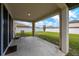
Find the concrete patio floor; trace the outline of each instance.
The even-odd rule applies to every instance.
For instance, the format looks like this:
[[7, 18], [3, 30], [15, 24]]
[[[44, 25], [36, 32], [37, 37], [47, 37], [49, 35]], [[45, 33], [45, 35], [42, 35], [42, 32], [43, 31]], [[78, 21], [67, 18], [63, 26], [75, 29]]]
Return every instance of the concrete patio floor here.
[[12, 44], [13, 45], [17, 45], [17, 51], [13, 53], [8, 54], [7, 56], [61, 56], [66, 55], [64, 53], [60, 51], [58, 46], [51, 43], [40, 38], [36, 37], [23, 37], [17, 40], [14, 40]]

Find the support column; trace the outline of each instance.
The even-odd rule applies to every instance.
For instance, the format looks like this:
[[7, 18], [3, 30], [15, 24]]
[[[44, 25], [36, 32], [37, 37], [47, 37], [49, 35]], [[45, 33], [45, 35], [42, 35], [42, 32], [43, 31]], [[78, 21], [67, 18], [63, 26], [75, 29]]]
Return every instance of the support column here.
[[69, 51], [69, 43], [68, 30], [68, 26], [69, 16], [69, 12], [68, 8], [64, 8], [66, 9], [61, 10], [60, 15], [60, 46], [61, 50], [65, 53], [68, 53]]
[[16, 31], [15, 33], [16, 29], [16, 24], [14, 19], [13, 22], [13, 37], [14, 39], [16, 35]]
[[32, 21], [32, 36], [34, 36], [35, 32], [35, 21]]

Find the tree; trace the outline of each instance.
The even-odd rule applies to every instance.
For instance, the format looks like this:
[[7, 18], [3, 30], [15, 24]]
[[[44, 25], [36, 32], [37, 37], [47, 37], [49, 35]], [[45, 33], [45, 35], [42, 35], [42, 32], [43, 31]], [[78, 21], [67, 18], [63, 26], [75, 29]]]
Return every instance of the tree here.
[[45, 33], [46, 29], [46, 25], [43, 25], [43, 30]]

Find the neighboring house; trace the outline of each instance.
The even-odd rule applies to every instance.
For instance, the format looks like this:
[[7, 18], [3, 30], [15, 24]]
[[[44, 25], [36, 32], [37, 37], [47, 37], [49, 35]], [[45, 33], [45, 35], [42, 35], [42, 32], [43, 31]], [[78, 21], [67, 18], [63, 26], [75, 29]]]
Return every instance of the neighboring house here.
[[16, 28], [20, 27], [21, 28], [31, 28], [32, 26], [19, 23], [16, 23]]
[[24, 28], [30, 28], [32, 27], [27, 25], [21, 24], [17, 24], [16, 27], [19, 28], [17, 27]]
[[27, 31], [32, 31], [32, 28], [31, 30], [32, 26], [30, 25], [28, 25], [20, 23], [16, 23], [16, 20], [15, 22], [15, 30], [16, 34], [18, 32], [24, 31], [29, 32]]
[[79, 28], [79, 20], [74, 20], [70, 22], [69, 23], [69, 27], [72, 28]]

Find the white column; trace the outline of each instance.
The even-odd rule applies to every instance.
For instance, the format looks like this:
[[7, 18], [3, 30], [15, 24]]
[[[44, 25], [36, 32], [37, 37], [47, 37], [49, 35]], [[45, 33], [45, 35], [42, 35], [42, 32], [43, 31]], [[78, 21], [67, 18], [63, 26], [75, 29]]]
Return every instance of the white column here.
[[65, 53], [68, 53], [69, 51], [69, 43], [68, 30], [68, 26], [69, 16], [69, 12], [68, 8], [64, 8], [66, 9], [61, 10], [60, 15], [60, 46], [61, 50]]
[[13, 38], [15, 38], [16, 34], [16, 24], [14, 19], [13, 21]]

